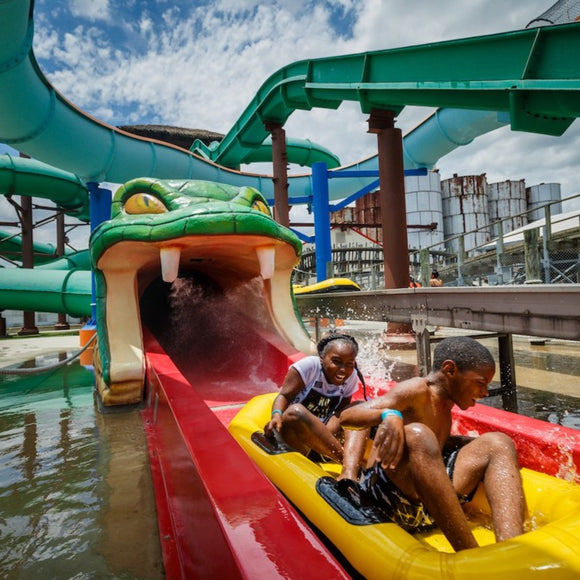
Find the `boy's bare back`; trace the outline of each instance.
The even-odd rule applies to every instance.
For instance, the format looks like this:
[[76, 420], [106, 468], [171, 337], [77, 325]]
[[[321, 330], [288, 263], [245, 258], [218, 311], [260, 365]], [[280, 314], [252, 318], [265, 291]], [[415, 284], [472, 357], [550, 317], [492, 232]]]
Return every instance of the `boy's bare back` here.
[[496, 538], [500, 541], [522, 533], [525, 505], [515, 446], [507, 436], [497, 433], [487, 433], [475, 439], [451, 436], [451, 410], [455, 404], [463, 410], [473, 406], [482, 398], [488, 395], [488, 387], [495, 373], [495, 364], [489, 351], [470, 337], [454, 337], [443, 340], [434, 350], [433, 371], [425, 378], [413, 378], [398, 384], [383, 396], [345, 410], [341, 416], [343, 427], [359, 429], [377, 425], [372, 449], [361, 481], [365, 492], [392, 509], [394, 521], [416, 526], [432, 517], [438, 524], [456, 551], [477, 546], [459, 500], [469, 502], [479, 482], [485, 480], [487, 494], [492, 510]]

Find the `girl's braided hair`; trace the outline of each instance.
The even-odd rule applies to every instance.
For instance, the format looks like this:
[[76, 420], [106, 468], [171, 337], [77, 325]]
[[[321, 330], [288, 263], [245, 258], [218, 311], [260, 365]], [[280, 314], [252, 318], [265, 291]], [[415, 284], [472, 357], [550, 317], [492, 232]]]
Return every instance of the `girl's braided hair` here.
[[353, 336], [334, 331], [331, 331], [324, 336], [318, 341], [317, 346], [317, 353], [321, 356], [325, 353], [329, 344], [334, 341], [339, 340], [350, 343], [354, 348], [357, 355], [359, 348], [357, 341]]
[[[322, 357], [326, 353], [329, 344], [338, 340], [349, 343], [352, 345], [355, 351], [355, 356], [358, 355], [359, 349], [358, 343], [353, 336], [334, 331], [331, 331], [319, 340], [317, 344], [317, 349], [318, 355]], [[363, 388], [364, 399], [367, 400], [366, 389], [366, 384], [363, 376], [355, 360], [355, 369]]]

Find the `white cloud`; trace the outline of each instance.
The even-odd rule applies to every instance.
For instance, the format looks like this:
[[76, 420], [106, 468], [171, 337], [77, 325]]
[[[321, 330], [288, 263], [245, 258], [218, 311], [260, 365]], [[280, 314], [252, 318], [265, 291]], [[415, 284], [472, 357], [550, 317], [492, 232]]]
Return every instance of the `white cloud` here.
[[368, 49], [381, 49], [477, 36], [524, 28], [530, 20], [546, 9], [546, 3], [541, 0], [532, 0], [525, 2], [498, 0], [472, 0], [465, 2], [458, 0], [449, 0], [437, 2], [430, 0], [413, 0], [406, 2], [399, 0], [368, 0], [362, 4], [359, 19], [355, 28], [357, 38], [366, 40]]
[[94, 21], [100, 20], [103, 21], [108, 21], [110, 16], [109, 0], [71, 0], [70, 5], [70, 11], [75, 17], [88, 19]]

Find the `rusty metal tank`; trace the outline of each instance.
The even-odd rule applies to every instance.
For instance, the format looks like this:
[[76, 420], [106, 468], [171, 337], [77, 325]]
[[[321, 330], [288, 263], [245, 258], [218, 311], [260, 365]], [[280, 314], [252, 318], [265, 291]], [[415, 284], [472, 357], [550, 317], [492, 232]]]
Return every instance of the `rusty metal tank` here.
[[527, 201], [525, 179], [520, 180], [509, 180], [487, 184], [487, 191], [489, 219], [491, 226], [491, 233], [494, 238], [499, 235], [499, 229], [495, 222], [503, 220], [502, 227], [503, 235], [528, 224], [527, 208]]
[[406, 210], [408, 229], [407, 233], [408, 239], [408, 245], [410, 249], [418, 249], [433, 246], [440, 243], [442, 247], [431, 248], [437, 250], [443, 250], [444, 231], [443, 220], [443, 211], [441, 195], [441, 183], [439, 171], [430, 171], [424, 176], [405, 176], [406, 204]]
[[[561, 188], [559, 183], [540, 183], [540, 184], [528, 187], [526, 190], [528, 206], [528, 210], [533, 210], [528, 213], [528, 220], [531, 222], [545, 217], [543, 206], [549, 203], [561, 201]], [[562, 208], [561, 203], [555, 203], [551, 205], [551, 213], [554, 215], [562, 212]]]
[[[487, 193], [487, 180], [485, 174], [477, 175], [459, 176], [455, 174], [452, 178], [441, 181], [445, 239], [464, 233], [464, 247], [467, 252], [490, 241], [488, 202]], [[457, 251], [459, 246], [457, 239], [450, 241], [450, 247], [452, 251]]]

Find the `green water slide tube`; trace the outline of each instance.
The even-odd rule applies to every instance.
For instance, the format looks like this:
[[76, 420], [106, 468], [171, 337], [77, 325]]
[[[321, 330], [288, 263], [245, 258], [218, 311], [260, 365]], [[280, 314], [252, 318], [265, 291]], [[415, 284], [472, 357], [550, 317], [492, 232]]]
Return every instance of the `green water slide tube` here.
[[46, 270], [11, 268], [4, 268], [0, 276], [0, 309], [28, 310], [42, 312], [66, 313], [74, 317], [91, 316], [91, 270]]
[[[314, 143], [308, 139], [287, 138], [286, 139], [287, 157], [290, 162], [303, 166], [311, 167], [315, 162], [325, 162], [329, 168], [337, 168], [340, 164], [339, 158], [330, 151], [318, 144]], [[261, 145], [247, 149], [243, 158], [239, 159], [237, 165], [242, 163], [247, 164], [272, 161], [272, 140], [269, 135]], [[217, 141], [212, 143], [208, 146], [202, 140], [196, 140], [192, 145], [190, 150], [206, 159], [211, 159], [219, 145]]]
[[[16, 262], [20, 261], [22, 246], [22, 236], [4, 230], [0, 230], [0, 255]], [[42, 264], [55, 259], [56, 255], [56, 247], [51, 243], [33, 242], [34, 262], [35, 265]]]
[[[38, 269], [65, 270], [78, 269], [91, 270], [89, 250], [72, 251], [70, 250], [63, 256], [57, 258], [56, 248], [52, 243], [33, 242], [34, 262], [34, 267]], [[0, 255], [8, 258], [15, 262], [19, 262], [21, 257], [22, 247], [22, 236], [13, 234], [4, 230], [0, 230]]]
[[81, 270], [91, 270], [91, 262], [89, 250], [85, 249], [86, 250], [73, 251], [59, 258], [54, 259], [50, 261], [47, 261], [34, 268], [38, 271], [47, 270], [72, 270], [76, 269]]
[[57, 207], [69, 215], [85, 221], [89, 221], [89, 202], [87, 186], [77, 175], [36, 160], [4, 154], [0, 156], [0, 195], [7, 195], [15, 194], [46, 199], [53, 201]]
[[[89, 221], [89, 202], [87, 186], [75, 175], [36, 160], [5, 155], [0, 155], [0, 195], [14, 195], [35, 197], [53, 201], [60, 210], [83, 221]], [[87, 250], [79, 252], [67, 250], [65, 256], [57, 259], [57, 251], [55, 245], [33, 241], [34, 266], [44, 265], [49, 269], [71, 269], [75, 268], [90, 269], [90, 261]], [[22, 247], [22, 236], [0, 229], [0, 255], [5, 256], [15, 261], [19, 261]], [[9, 275], [4, 271], [3, 276]]]
[[[64, 313], [74, 317], [91, 316], [92, 288], [91, 278], [92, 274], [89, 250], [82, 250], [54, 259], [54, 253], [50, 261], [36, 255], [36, 260], [41, 263], [32, 269], [16, 268], [2, 268], [0, 276], [0, 311], [8, 309], [44, 312]], [[35, 250], [49, 250], [53, 245], [34, 243]], [[20, 235], [13, 243], [15, 249], [19, 251]], [[0, 239], [0, 255], [7, 251]]]
[[[204, 177], [216, 180], [225, 169], [203, 160], [186, 150], [170, 145], [135, 136], [90, 118], [55, 91], [40, 69], [33, 54], [32, 43], [34, 31], [33, 21], [34, 1], [10, 1], [0, 3], [0, 79], [2, 135], [0, 141], [52, 165], [68, 169], [88, 181], [107, 181], [121, 183], [137, 175], [154, 175], [158, 177], [198, 177], [197, 173], [203, 171]], [[290, 162], [303, 163], [325, 162], [335, 168], [340, 162], [335, 154], [304, 139], [289, 139], [288, 157]], [[239, 172], [232, 171], [228, 181], [239, 179]], [[130, 169], [123, 168], [126, 163]]]
[[[0, 309], [31, 310], [46, 312], [65, 313], [76, 317], [91, 316], [91, 271], [89, 250], [76, 252], [57, 258], [55, 245], [38, 242], [33, 242], [35, 269], [3, 268], [0, 277]], [[16, 157], [7, 154], [0, 156], [0, 195], [24, 195], [51, 200], [68, 214], [83, 220], [89, 220], [88, 194], [86, 185], [75, 175], [35, 160]], [[0, 230], [0, 254], [14, 259], [19, 257], [22, 247], [22, 236]]]

